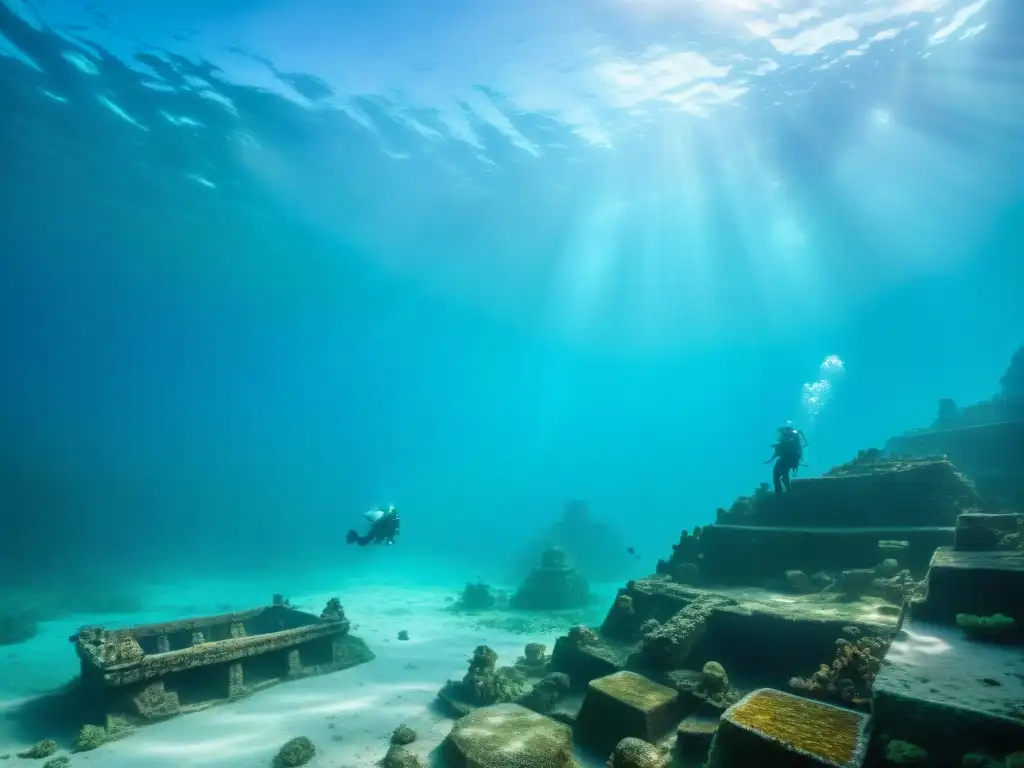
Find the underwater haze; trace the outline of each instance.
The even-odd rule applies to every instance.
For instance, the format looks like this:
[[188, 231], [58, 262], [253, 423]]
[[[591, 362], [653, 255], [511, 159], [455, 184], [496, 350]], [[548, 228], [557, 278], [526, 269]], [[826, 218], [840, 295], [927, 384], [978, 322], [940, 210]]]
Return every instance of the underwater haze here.
[[[987, 399], [1024, 334], [1024, 6], [1012, 0], [634, 0], [331, 3], [324, 0], [216, 0], [169, 3], [0, 0], [0, 387], [1, 579], [9, 584], [99, 584], [128, 572], [134, 580], [257, 574], [285, 590], [324, 571], [461, 580], [514, 573], [569, 499], [581, 499], [621, 544], [622, 576], [652, 567], [671, 541], [771, 476], [765, 461], [777, 427], [790, 419], [809, 436], [808, 474], [818, 474], [893, 435], [931, 422], [939, 398]], [[365, 528], [364, 510], [390, 503], [402, 512], [402, 533], [395, 547], [346, 547], [346, 531]]]

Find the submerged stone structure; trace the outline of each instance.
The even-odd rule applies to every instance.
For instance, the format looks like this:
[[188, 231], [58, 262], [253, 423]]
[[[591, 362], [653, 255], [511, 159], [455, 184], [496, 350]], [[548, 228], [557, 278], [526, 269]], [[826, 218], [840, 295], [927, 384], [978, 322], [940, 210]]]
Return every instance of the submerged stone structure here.
[[[544, 678], [560, 682], [554, 707], [540, 697], [520, 696], [515, 703], [573, 727], [575, 742], [608, 758], [608, 768], [797, 766], [867, 768], [909, 764], [943, 768], [1024, 766], [1024, 498], [1015, 507], [1007, 494], [998, 499], [972, 481], [994, 467], [1022, 470], [1024, 465], [977, 451], [970, 473], [944, 455], [895, 455], [872, 449], [819, 477], [794, 480], [791, 492], [777, 496], [765, 487], [719, 511], [714, 524], [684, 532], [655, 573], [622, 586], [600, 627], [575, 626], [556, 641]], [[512, 751], [519, 743], [510, 735], [495, 748]], [[486, 708], [473, 710], [475, 724], [489, 721]], [[956, 418], [956, 406], [946, 403], [943, 418]], [[1024, 390], [1024, 351], [1016, 381]], [[1012, 434], [1005, 426], [989, 433]]]
[[511, 608], [523, 610], [558, 610], [579, 608], [588, 604], [591, 598], [589, 587], [585, 578], [569, 562], [565, 551], [558, 547], [550, 547], [542, 553], [541, 564], [533, 569], [518, 591], [513, 596], [510, 602]]
[[350, 624], [337, 598], [330, 599], [319, 617], [293, 608], [277, 595], [273, 605], [239, 612], [110, 630], [95, 626], [83, 627], [72, 639], [81, 663], [81, 683], [91, 722], [137, 725], [165, 719], [245, 697], [274, 684], [302, 677], [345, 669], [374, 659], [374, 655], [362, 640], [349, 634]]

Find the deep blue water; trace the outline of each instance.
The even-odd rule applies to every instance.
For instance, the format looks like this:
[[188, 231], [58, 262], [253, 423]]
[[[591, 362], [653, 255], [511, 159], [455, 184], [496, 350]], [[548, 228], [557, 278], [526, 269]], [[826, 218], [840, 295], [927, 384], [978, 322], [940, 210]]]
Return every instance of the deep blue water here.
[[[966, 404], [990, 396], [1024, 333], [1024, 58], [1022, 9], [1010, 0], [761, 0], [676, 4], [663, 0], [499, 3], [327, 2], [30, 3], [1, 0], [0, 10], [0, 307], [3, 555], [0, 574], [8, 583], [114, 574], [261, 572], [324, 568], [449, 568], [470, 578], [502, 571], [570, 497], [582, 498], [652, 565], [678, 535], [762, 482], [773, 429], [788, 418], [808, 431], [815, 474], [932, 417], [941, 396]], [[404, 510], [400, 547], [373, 553], [343, 547], [344, 532], [371, 506], [391, 502]], [[827, 399], [809, 407], [804, 388], [826, 379]], [[844, 371], [819, 369], [834, 354]]]

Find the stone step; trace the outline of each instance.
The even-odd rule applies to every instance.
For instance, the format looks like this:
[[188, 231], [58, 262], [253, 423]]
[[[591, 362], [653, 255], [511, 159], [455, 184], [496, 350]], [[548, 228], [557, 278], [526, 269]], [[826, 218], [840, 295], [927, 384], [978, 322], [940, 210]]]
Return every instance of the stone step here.
[[926, 599], [913, 605], [912, 615], [920, 619], [952, 624], [960, 613], [984, 616], [1000, 613], [1015, 619], [1019, 627], [1024, 624], [1024, 551], [959, 551], [949, 547], [942, 547], [934, 552], [928, 574]]
[[594, 750], [597, 754], [608, 755], [622, 739], [632, 737], [655, 744], [676, 728], [680, 720], [679, 695], [675, 689], [656, 683], [634, 672], [621, 671], [591, 681], [575, 725], [575, 738], [583, 745]]
[[954, 547], [960, 551], [994, 551], [1010, 547], [1003, 545], [1014, 537], [1021, 537], [1024, 532], [1024, 514], [1006, 513], [995, 514], [989, 513], [962, 513], [957, 520]]
[[886, 450], [891, 454], [926, 456], [946, 455], [957, 467], [971, 476], [990, 474], [994, 472], [1020, 474], [1020, 457], [1024, 452], [1024, 420], [1007, 420], [970, 426], [923, 430], [893, 438], [886, 444]]
[[[757, 515], [754, 524], [806, 527], [904, 527], [954, 526], [962, 501], [961, 497], [969, 488], [948, 461], [935, 460], [903, 463], [886, 463], [884, 470], [795, 479], [790, 494], [770, 495], [756, 500]], [[723, 523], [745, 521], [722, 519]]]
[[701, 530], [700, 545], [703, 556], [700, 568], [701, 575], [711, 583], [726, 584], [760, 584], [771, 578], [780, 578], [787, 570], [800, 570], [809, 575], [819, 572], [873, 567], [892, 554], [883, 554], [879, 548], [879, 541], [906, 541], [908, 548], [895, 556], [901, 566], [923, 575], [936, 548], [952, 544], [954, 537], [954, 527], [888, 527], [884, 526], [839, 528], [821, 527], [806, 527], [713, 525]]
[[1024, 659], [1019, 648], [990, 644], [969, 639], [955, 627], [927, 623], [911, 618], [904, 623], [903, 632], [892, 644], [873, 686], [873, 713], [875, 730], [892, 738], [909, 742], [927, 751], [932, 758], [928, 765], [961, 766], [963, 755], [973, 752], [1001, 756], [1024, 747]]
[[[893, 633], [898, 621], [899, 608], [869, 597], [857, 602], [838, 601], [829, 595], [783, 595], [759, 588], [726, 587], [710, 590], [676, 584], [662, 579], [632, 581], [624, 592], [639, 623], [653, 619], [666, 628], [673, 618], [697, 600], [715, 599], [714, 610], [684, 666], [699, 670], [706, 661], [718, 661], [730, 675], [768, 685], [785, 686], [791, 677], [811, 675], [820, 664], [829, 664], [834, 657], [837, 639], [846, 636], [845, 627], [855, 626], [863, 637]], [[556, 643], [551, 669], [569, 674], [577, 688], [598, 676], [626, 668], [635, 651], [640, 659], [646, 658], [639, 635], [631, 637], [603, 638], [594, 644], [580, 645], [561, 637]], [[751, 638], [756, 638], [756, 652], [751, 652]]]

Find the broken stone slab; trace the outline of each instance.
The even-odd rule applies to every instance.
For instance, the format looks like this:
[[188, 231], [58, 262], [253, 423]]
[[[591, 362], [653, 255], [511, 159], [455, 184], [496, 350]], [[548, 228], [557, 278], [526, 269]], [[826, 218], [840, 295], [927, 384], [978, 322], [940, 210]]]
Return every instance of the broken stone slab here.
[[[835, 595], [786, 595], [755, 587], [730, 587], [706, 589], [675, 584], [664, 580], [651, 579], [632, 582], [625, 592], [633, 598], [633, 607], [642, 621], [664, 621], [702, 596], [710, 596], [718, 600], [707, 627], [685, 663], [675, 668], [698, 670], [712, 659], [739, 679], [748, 678], [781, 688], [795, 675], [803, 674], [808, 658], [830, 659], [836, 653], [836, 639], [843, 636], [846, 627], [856, 627], [861, 636], [888, 634], [896, 630], [900, 610], [881, 598], [867, 597], [855, 602], [838, 601]], [[751, 653], [751, 637], [757, 638], [757, 653]], [[652, 669], [643, 669], [655, 679], [662, 682]]]
[[701, 640], [716, 609], [728, 601], [709, 594], [705, 594], [695, 599], [679, 611], [667, 621], [646, 634], [640, 644], [640, 655], [644, 663], [660, 670], [685, 668], [694, 649]]
[[501, 704], [478, 709], [455, 722], [443, 745], [446, 756], [452, 768], [579, 768], [573, 756], [571, 730], [565, 725], [516, 704]]
[[655, 743], [669, 734], [676, 726], [679, 720], [677, 691], [629, 671], [622, 671], [591, 681], [576, 723], [576, 736], [581, 743], [607, 754], [624, 738], [632, 737]]
[[948, 547], [937, 550], [933, 555], [927, 578], [926, 599], [913, 605], [911, 614], [918, 619], [952, 624], [959, 613], [984, 616], [1000, 613], [1021, 620], [1024, 616], [1024, 550], [1008, 551], [958, 551]]
[[972, 752], [1006, 754], [1020, 749], [1024, 742], [1024, 659], [1018, 647], [990, 644], [971, 639], [955, 626], [922, 622], [912, 617], [905, 622], [902, 633], [893, 641], [873, 685], [874, 728], [880, 733], [917, 745], [932, 755], [950, 756], [950, 765], [960, 765], [961, 757]]
[[584, 641], [570, 631], [570, 635], [558, 638], [555, 642], [549, 667], [550, 671], [563, 673], [569, 676], [572, 689], [584, 689], [591, 680], [612, 674], [625, 668], [631, 655], [636, 647], [631, 644], [611, 642], [591, 631], [589, 637]]
[[786, 766], [790, 768], [861, 768], [865, 761], [869, 739], [870, 715], [766, 688], [754, 691], [729, 708], [723, 715], [712, 743], [707, 768], [731, 768], [735, 766]]

